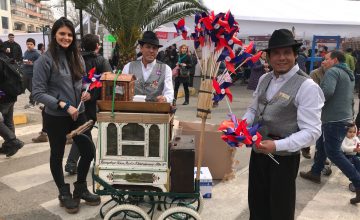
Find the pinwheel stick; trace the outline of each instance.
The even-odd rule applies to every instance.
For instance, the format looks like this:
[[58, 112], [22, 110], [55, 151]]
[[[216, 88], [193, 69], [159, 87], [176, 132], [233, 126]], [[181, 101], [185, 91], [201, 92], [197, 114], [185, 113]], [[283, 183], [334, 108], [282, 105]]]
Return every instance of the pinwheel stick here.
[[279, 162], [274, 158], [273, 154], [269, 153], [267, 155], [276, 163], [279, 165]]
[[[84, 101], [81, 101], [78, 106], [77, 109], [78, 112], [80, 108], [83, 102]], [[85, 93], [89, 91], [88, 90], [90, 86], [90, 84], [88, 84], [86, 88]]]
[[229, 111], [232, 115], [232, 110], [227, 96], [225, 96], [227, 105], [229, 109]]
[[200, 180], [200, 172], [202, 163], [203, 153], [204, 137], [205, 129], [206, 117], [202, 118], [202, 119], [200, 135], [199, 146], [197, 157], [197, 165], [196, 180]]

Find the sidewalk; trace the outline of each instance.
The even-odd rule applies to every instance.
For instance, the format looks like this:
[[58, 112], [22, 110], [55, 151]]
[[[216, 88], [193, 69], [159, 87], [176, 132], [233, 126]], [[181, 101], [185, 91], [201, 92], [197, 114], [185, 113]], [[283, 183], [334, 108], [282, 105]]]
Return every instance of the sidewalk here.
[[[348, 190], [349, 180], [334, 166], [332, 175], [328, 177], [322, 176], [322, 184], [314, 184], [301, 178], [297, 178], [297, 190], [296, 219], [301, 220], [352, 220], [359, 219], [360, 213], [360, 206], [351, 205], [348, 200], [356, 195]], [[245, 148], [241, 148], [237, 150], [236, 160], [239, 160], [239, 167], [237, 167], [235, 179], [226, 182], [214, 181], [214, 183], [211, 199], [204, 199], [204, 208], [201, 214], [203, 220], [242, 220], [249, 219], [249, 214], [247, 202], [249, 149]], [[17, 126], [17, 134], [20, 136], [28, 136], [36, 133], [40, 131], [41, 123], [41, 112], [37, 107], [33, 109], [23, 109], [28, 100], [28, 94], [17, 97], [18, 101], [15, 106], [15, 114], [25, 114], [28, 119], [28, 124]], [[246, 89], [245, 85], [236, 84], [230, 88], [233, 94], [234, 99], [231, 105], [232, 110], [239, 118], [243, 115], [247, 107], [251, 101], [252, 92]], [[190, 105], [185, 106], [181, 105], [183, 98], [179, 98], [177, 107], [176, 118], [183, 121], [201, 121], [196, 116], [197, 96], [190, 97]], [[228, 108], [225, 101], [222, 101], [217, 108], [213, 109], [211, 115], [211, 119], [206, 120], [209, 123], [218, 124], [223, 120], [227, 119]], [[314, 161], [302, 158], [299, 171], [308, 170]], [[48, 146], [39, 146], [39, 152]], [[354, 98], [356, 102], [354, 106], [358, 106], [358, 99]], [[34, 146], [29, 147], [29, 150], [35, 151]], [[314, 146], [310, 151], [314, 154]], [[20, 152], [18, 156], [20, 157], [22, 153]], [[101, 219], [99, 218], [90, 218], [93, 219]]]

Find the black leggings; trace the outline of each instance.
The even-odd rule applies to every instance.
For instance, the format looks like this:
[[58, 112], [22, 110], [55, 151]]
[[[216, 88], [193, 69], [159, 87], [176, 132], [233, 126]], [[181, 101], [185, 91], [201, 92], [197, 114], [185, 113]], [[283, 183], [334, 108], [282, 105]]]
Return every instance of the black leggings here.
[[[80, 114], [77, 121], [73, 121], [70, 116], [53, 116], [45, 113], [43, 118], [45, 129], [48, 135], [51, 150], [50, 159], [50, 167], [53, 178], [56, 184], [59, 189], [65, 185], [62, 163], [63, 159], [66, 140], [66, 135], [78, 127], [86, 122], [86, 118], [85, 114]], [[86, 181], [86, 177], [92, 160], [94, 156], [93, 154], [93, 150], [91, 145], [83, 145], [78, 147], [80, 154], [80, 160], [78, 165], [77, 176], [77, 181], [82, 182]], [[84, 133], [90, 137], [90, 131]]]

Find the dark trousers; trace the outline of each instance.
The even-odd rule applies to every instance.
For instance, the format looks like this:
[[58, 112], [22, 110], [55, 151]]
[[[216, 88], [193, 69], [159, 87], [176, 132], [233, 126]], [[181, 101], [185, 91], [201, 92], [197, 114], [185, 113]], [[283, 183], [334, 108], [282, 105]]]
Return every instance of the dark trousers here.
[[[75, 142], [73, 142], [67, 159], [66, 164], [66, 165], [76, 167], [79, 159], [80, 155], [77, 145]], [[93, 120], [95, 123], [97, 119], [96, 114], [96, 100], [92, 101], [89, 101], [85, 102], [85, 113], [87, 120]], [[90, 134], [90, 138], [92, 138], [91, 133], [92, 128], [90, 129], [89, 130]]]
[[176, 77], [175, 79], [174, 94], [174, 98], [177, 99], [178, 90], [179, 88], [181, 83], [183, 84], [185, 95], [185, 101], [189, 102], [189, 78]]
[[23, 76], [24, 84], [25, 88], [30, 92], [29, 99], [29, 103], [31, 104], [35, 104], [35, 101], [33, 100], [32, 93], [32, 75], [24, 74]]
[[[65, 185], [62, 164], [66, 140], [66, 135], [78, 127], [86, 122], [85, 114], [80, 114], [77, 121], [73, 121], [70, 116], [53, 116], [45, 113], [43, 118], [46, 131], [47, 131], [48, 136], [51, 150], [50, 155], [50, 167], [53, 178], [58, 188], [60, 188]], [[83, 145], [78, 147], [80, 154], [80, 159], [77, 171], [77, 181], [80, 182], [86, 181], [86, 177], [92, 160], [94, 156], [92, 146], [90, 145]], [[84, 133], [90, 137], [89, 130]]]
[[12, 103], [1, 103], [0, 106], [0, 135], [4, 140], [6, 142], [16, 138], [15, 131], [15, 129], [13, 119], [14, 106], [15, 102], [10, 102]]
[[251, 154], [249, 167], [248, 200], [250, 212], [250, 220], [293, 220], [295, 211], [296, 189], [296, 179], [298, 171], [300, 159], [300, 154], [288, 156], [280, 156], [274, 155], [276, 160], [279, 162], [279, 165], [274, 162], [269, 156], [252, 151]]
[[328, 122], [322, 124], [322, 134], [316, 143], [316, 154], [314, 158], [314, 163], [310, 171], [315, 175], [320, 176], [322, 171], [324, 167], [324, 163], [327, 157], [341, 170], [348, 179], [352, 182], [356, 189], [360, 189], [360, 174], [353, 165], [345, 156], [341, 149], [341, 145], [344, 139], [348, 129], [349, 123], [345, 122]]

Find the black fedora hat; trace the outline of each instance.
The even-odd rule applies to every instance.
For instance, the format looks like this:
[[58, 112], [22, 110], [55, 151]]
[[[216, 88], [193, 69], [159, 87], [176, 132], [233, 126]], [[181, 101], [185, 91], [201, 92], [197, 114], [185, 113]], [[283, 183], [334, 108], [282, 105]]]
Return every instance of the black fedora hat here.
[[145, 31], [143, 34], [142, 39], [138, 40], [138, 42], [141, 46], [142, 45], [146, 43], [153, 45], [154, 45], [160, 48], [161, 47], [163, 46], [159, 44], [159, 40], [155, 33], [151, 31]]
[[271, 49], [287, 47], [299, 47], [303, 44], [297, 41], [296, 41], [291, 31], [287, 29], [278, 29], [280, 30], [275, 30], [272, 34], [269, 40], [268, 47], [269, 48], [262, 50], [267, 52], [271, 50]]

